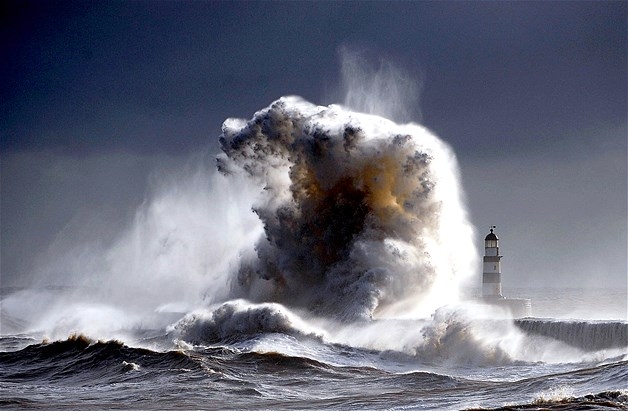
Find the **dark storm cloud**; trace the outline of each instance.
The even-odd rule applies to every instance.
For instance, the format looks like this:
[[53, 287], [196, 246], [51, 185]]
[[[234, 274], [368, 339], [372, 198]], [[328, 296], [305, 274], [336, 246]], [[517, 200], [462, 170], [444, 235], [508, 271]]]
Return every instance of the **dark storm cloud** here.
[[547, 134], [592, 123], [624, 122], [626, 41], [624, 2], [350, 2], [346, 3], [242, 2], [74, 2], [48, 3], [8, 2], [2, 52], [4, 61], [2, 147], [6, 149], [53, 146], [68, 151], [121, 148], [137, 151], [189, 150], [205, 142], [208, 135], [215, 135], [221, 120], [230, 115], [251, 112], [284, 94], [299, 94], [318, 102], [339, 84], [337, 49], [342, 45], [370, 48], [426, 76], [422, 105], [425, 123], [465, 150], [474, 150], [478, 145], [498, 142], [507, 149], [547, 142]]
[[3, 90], [3, 111], [8, 113], [3, 128], [3, 148], [51, 146], [65, 150], [120, 147], [137, 151], [195, 147], [205, 142], [208, 133], [218, 134], [220, 122], [234, 109], [251, 111], [283, 93], [311, 94], [320, 87], [320, 82], [301, 80], [318, 77], [316, 60], [336, 65], [333, 45], [326, 58], [317, 58], [316, 47], [300, 47], [300, 39], [308, 37], [303, 24], [312, 17], [290, 6], [295, 15], [270, 4], [173, 3], [60, 3], [60, 9], [50, 6], [49, 10], [31, 15], [32, 10], [46, 5], [15, 5], [18, 22], [8, 29], [9, 35], [3, 51], [9, 80]]
[[484, 3], [479, 8], [475, 2], [461, 4], [448, 3], [449, 10], [441, 15], [442, 27], [450, 27], [443, 43], [448, 45], [432, 52], [426, 60], [432, 65], [426, 83], [424, 112], [427, 121], [444, 136], [455, 136], [457, 145], [465, 151], [498, 144], [504, 152], [535, 149], [537, 145], [552, 146], [558, 140], [569, 139], [574, 131], [586, 126], [625, 123], [626, 57], [626, 40], [623, 16], [612, 3], [521, 2], [517, 3]]

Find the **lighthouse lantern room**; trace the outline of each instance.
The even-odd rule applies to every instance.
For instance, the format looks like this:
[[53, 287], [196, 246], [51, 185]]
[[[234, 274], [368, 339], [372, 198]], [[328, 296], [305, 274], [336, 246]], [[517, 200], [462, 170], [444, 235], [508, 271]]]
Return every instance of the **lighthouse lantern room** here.
[[494, 299], [497, 298], [503, 298], [502, 294], [501, 277], [501, 268], [500, 261], [502, 257], [499, 253], [499, 240], [497, 236], [493, 231], [495, 227], [491, 225], [490, 232], [485, 238], [485, 251], [483, 259], [483, 269], [482, 294], [484, 298]]

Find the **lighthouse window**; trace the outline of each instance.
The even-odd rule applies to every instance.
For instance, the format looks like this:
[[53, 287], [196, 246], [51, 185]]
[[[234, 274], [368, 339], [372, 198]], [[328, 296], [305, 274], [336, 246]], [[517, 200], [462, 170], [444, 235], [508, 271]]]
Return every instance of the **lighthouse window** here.
[[494, 270], [498, 269], [497, 268], [495, 264], [494, 266]]

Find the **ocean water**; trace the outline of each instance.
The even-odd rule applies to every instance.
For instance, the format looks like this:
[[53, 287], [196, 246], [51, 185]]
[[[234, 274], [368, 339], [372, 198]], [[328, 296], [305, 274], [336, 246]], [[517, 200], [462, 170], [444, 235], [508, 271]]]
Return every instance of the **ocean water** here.
[[[315, 325], [315, 321], [299, 323], [297, 316], [286, 322], [289, 311], [280, 307], [232, 301], [233, 314], [245, 312], [255, 327], [243, 326], [242, 321], [217, 323], [184, 317], [161, 328], [118, 330], [119, 338], [101, 340], [98, 335], [77, 334], [56, 340], [46, 340], [40, 332], [19, 332], [19, 320], [3, 314], [0, 342], [0, 403], [6, 408], [67, 409], [451, 409], [628, 409], [628, 326], [623, 311], [616, 312], [615, 319], [600, 320], [569, 318], [490, 319], [473, 317], [462, 305], [441, 310], [428, 320], [377, 320], [323, 327]], [[609, 290], [571, 290], [553, 290], [553, 305], [560, 308], [564, 301], [594, 302], [596, 294], [613, 293]], [[381, 337], [387, 333], [400, 344], [392, 344]], [[171, 312], [163, 317], [164, 325], [174, 317]], [[529, 291], [535, 305], [534, 290]], [[395, 348], [376, 348], [379, 344]]]
[[32, 285], [0, 290], [0, 406], [11, 409], [338, 409], [424, 409], [447, 410], [482, 409], [628, 409], [628, 326], [626, 289], [505, 289], [506, 296], [532, 299], [532, 318], [515, 319], [501, 308], [483, 304], [468, 287], [481, 265], [462, 198], [455, 156], [447, 144], [417, 124], [400, 125], [380, 117], [351, 111], [339, 106], [319, 107], [295, 97], [285, 97], [256, 113], [251, 120], [227, 119], [223, 125], [217, 162], [200, 162], [179, 175], [160, 181], [121, 233], [109, 244], [80, 244], [40, 264]]

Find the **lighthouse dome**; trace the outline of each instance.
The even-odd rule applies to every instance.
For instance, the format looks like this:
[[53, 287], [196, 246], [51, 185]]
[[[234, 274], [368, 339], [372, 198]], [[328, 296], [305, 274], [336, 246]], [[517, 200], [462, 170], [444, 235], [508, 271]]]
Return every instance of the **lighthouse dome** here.
[[485, 237], [485, 241], [497, 241], [498, 239], [498, 237], [493, 233], [493, 229], [490, 229], [490, 233]]

